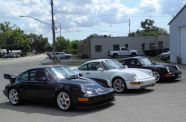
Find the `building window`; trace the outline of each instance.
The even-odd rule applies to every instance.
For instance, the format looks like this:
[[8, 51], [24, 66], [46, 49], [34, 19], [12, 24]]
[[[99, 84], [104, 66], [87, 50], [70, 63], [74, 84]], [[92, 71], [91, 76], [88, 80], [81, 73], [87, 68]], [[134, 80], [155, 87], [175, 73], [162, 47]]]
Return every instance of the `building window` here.
[[101, 52], [102, 50], [102, 45], [96, 45], [95, 48], [96, 53], [97, 52]]
[[125, 47], [128, 48], [128, 44], [125, 44]]
[[159, 41], [158, 44], [159, 49], [163, 49], [163, 41]]
[[150, 50], [155, 50], [156, 48], [155, 49], [156, 45], [155, 43], [150, 43], [149, 46]]
[[142, 50], [145, 50], [145, 43], [142, 43]]
[[118, 51], [120, 48], [119, 44], [114, 44], [113, 46], [113, 50], [116, 51]]

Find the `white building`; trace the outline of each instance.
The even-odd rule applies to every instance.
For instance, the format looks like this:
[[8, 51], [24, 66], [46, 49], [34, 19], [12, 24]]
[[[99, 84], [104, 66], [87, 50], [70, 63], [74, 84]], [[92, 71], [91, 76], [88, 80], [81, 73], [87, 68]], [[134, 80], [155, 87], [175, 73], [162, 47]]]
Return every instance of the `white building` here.
[[170, 56], [170, 61], [173, 63], [179, 63], [186, 64], [186, 4], [178, 13], [170, 22], [169, 24], [170, 26], [170, 53], [171, 51]]

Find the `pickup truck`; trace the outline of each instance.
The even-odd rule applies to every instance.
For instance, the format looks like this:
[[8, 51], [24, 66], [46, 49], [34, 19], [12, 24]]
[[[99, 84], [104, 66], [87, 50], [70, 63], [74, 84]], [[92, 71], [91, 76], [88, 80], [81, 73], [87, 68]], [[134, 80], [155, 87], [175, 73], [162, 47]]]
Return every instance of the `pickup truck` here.
[[119, 51], [108, 51], [108, 56], [109, 56], [113, 58], [121, 57], [126, 56], [132, 56], [133, 57], [138, 55], [138, 50], [132, 50], [125, 47], [121, 47]]
[[50, 59], [54, 59], [54, 57], [55, 55], [55, 58], [60, 59], [68, 59], [72, 58], [72, 54], [67, 54], [64, 52], [55, 52], [55, 54], [54, 56], [53, 52], [48, 52], [47, 55], [48, 55]]

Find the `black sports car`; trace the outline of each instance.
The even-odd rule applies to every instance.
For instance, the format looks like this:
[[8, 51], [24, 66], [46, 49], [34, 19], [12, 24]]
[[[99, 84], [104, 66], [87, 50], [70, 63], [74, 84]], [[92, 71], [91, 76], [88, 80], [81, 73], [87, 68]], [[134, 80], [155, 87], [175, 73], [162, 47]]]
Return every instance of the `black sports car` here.
[[26, 71], [19, 75], [14, 75], [4, 74], [4, 78], [10, 80], [10, 85], [9, 83], [6, 87], [5, 85], [4, 95], [6, 95], [10, 101], [11, 104], [16, 105], [20, 104], [22, 101], [27, 100], [46, 100], [44, 101], [52, 100], [56, 102], [58, 106], [61, 110], [66, 111], [77, 105], [84, 105], [89, 106], [93, 105], [93, 106], [106, 104], [111, 102], [115, 100], [115, 95], [113, 89], [108, 86], [106, 81], [99, 79], [91, 79], [80, 77], [74, 74], [74, 72], [67, 66], [58, 66], [54, 65], [56, 66], [47, 66], [30, 69]]
[[130, 68], [139, 68], [148, 69], [152, 70], [155, 77], [156, 81], [157, 82], [161, 80], [174, 80], [180, 78], [182, 73], [183, 72], [179, 71], [179, 69], [177, 65], [167, 64], [158, 64], [150, 61], [148, 58], [144, 57], [130, 57], [132, 58], [127, 58], [120, 61], [124, 67], [126, 65]]

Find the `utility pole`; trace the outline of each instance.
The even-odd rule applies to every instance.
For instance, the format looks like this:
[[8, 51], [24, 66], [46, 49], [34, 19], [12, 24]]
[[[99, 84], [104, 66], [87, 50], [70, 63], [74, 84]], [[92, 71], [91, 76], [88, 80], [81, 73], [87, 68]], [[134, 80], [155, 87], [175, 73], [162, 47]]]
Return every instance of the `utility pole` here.
[[61, 32], [62, 28], [61, 27], [61, 22], [60, 25], [60, 38], [61, 36]]
[[52, 23], [52, 27], [53, 41], [53, 50], [54, 58], [56, 58], [55, 55], [55, 28], [54, 15], [54, 10], [53, 5], [54, 7], [53, 0], [50, 1], [51, 5], [51, 9]]
[[131, 22], [129, 17], [129, 35], [131, 32]]

